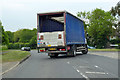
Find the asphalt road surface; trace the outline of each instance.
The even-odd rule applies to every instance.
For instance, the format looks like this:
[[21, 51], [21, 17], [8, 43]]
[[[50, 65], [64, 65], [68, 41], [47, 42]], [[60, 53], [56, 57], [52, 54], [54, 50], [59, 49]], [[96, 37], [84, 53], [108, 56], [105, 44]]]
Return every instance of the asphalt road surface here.
[[[66, 57], [65, 55], [61, 55], [57, 58], [49, 58], [46, 53], [37, 53], [37, 50], [33, 50], [32, 52], [31, 50], [31, 57], [29, 57], [26, 61], [22, 63], [18, 66], [12, 70], [2, 76], [4, 78], [82, 78], [86, 80], [90, 80], [90, 78], [118, 78], [118, 59], [112, 58], [109, 57], [96, 55], [92, 54], [93, 52], [89, 52], [88, 54], [84, 55], [80, 54], [75, 57]], [[108, 52], [109, 55], [112, 52]], [[108, 53], [106, 52], [104, 53], [106, 54]], [[97, 54], [97, 52], [94, 52], [95, 53]], [[105, 52], [101, 52], [103, 53]]]

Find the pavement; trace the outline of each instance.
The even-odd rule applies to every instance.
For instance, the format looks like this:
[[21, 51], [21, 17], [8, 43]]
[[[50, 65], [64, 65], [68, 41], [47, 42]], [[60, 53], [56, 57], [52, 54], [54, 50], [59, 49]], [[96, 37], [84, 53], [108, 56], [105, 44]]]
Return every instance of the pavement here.
[[14, 67], [14, 65], [18, 64], [18, 61], [14, 62], [8, 62], [2, 63], [2, 72], [6, 72], [5, 71], [10, 69], [10, 68]]
[[107, 57], [116, 59], [120, 59], [120, 56], [119, 58], [118, 53], [120, 53], [120, 52], [114, 51], [116, 52], [112, 51], [111, 52], [109, 51], [101, 51], [103, 52], [99, 51], [97, 52], [93, 51], [90, 51], [89, 54], [97, 55]]
[[[61, 55], [57, 58], [49, 58], [47, 55], [47, 53], [37, 53], [37, 50], [32, 50], [31, 52], [31, 56], [25, 61], [18, 66], [14, 68], [10, 71], [6, 73], [1, 77], [6, 78], [82, 78], [86, 80], [91, 80], [91, 78], [118, 78], [118, 58], [115, 56], [116, 57], [111, 57], [110, 55], [114, 53], [114, 55], [119, 55], [118, 54], [117, 52], [89, 52], [88, 54], [84, 55], [80, 54], [75, 57], [69, 57]], [[109, 56], [107, 56], [108, 53]], [[102, 54], [104, 55], [101, 55]]]

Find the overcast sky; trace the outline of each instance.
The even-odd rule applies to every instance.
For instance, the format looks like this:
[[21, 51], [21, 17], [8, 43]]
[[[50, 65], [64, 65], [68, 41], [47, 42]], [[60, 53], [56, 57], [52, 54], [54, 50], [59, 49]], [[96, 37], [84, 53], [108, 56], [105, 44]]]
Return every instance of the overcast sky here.
[[19, 29], [27, 28], [30, 29], [36, 28], [37, 18], [36, 20], [37, 16], [37, 13], [45, 12], [58, 11], [65, 10], [75, 15], [76, 15], [77, 12], [84, 11], [91, 11], [95, 9], [95, 8], [99, 8], [105, 10], [105, 11], [109, 11], [111, 8], [111, 7], [116, 5], [119, 0], [1, 0], [0, 3], [0, 20], [2, 21], [2, 25], [3, 25], [5, 30], [7, 31], [11, 31], [13, 32], [18, 30]]

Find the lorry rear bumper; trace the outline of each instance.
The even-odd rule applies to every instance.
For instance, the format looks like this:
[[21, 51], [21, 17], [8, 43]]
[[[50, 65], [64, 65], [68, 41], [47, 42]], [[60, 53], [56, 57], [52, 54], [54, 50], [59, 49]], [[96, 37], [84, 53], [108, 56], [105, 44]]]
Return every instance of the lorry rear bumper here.
[[66, 54], [68, 52], [66, 51], [46, 51], [42, 52], [39, 53], [53, 53], [58, 54], [56, 53], [61, 54]]
[[55, 53], [58, 54], [56, 53], [63, 54], [64, 54], [68, 51], [46, 51], [46, 53]]

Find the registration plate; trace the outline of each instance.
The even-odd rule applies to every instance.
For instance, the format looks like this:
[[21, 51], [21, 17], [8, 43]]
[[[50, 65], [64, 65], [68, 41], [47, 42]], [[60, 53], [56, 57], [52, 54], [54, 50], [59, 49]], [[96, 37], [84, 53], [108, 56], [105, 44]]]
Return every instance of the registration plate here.
[[51, 48], [48, 50], [56, 50], [56, 48]]

